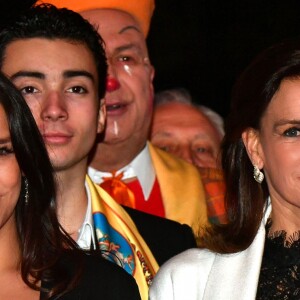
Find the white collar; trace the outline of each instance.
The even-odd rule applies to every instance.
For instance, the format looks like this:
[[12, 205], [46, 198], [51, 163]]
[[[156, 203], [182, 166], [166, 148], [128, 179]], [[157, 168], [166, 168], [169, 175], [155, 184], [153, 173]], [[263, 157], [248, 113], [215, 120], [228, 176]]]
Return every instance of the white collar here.
[[92, 244], [94, 249], [95, 247], [95, 236], [93, 226], [93, 220], [91, 202], [91, 197], [90, 190], [89, 190], [87, 182], [85, 182], [85, 186], [87, 197], [87, 208], [85, 218], [83, 223], [78, 233], [78, 237], [77, 244], [81, 247], [79, 248], [85, 249], [87, 250], [91, 248], [91, 244]]
[[[117, 175], [122, 172], [124, 172], [124, 179], [135, 177], [137, 177], [142, 188], [143, 193], [146, 200], [148, 200], [154, 184], [155, 180], [155, 171], [152, 162], [149, 150], [148, 144], [147, 143], [143, 150], [126, 166], [117, 171], [116, 174]], [[88, 170], [88, 174], [91, 178], [94, 183], [99, 184], [103, 182], [102, 177], [111, 177], [111, 173], [107, 172], [102, 172], [95, 169], [89, 166]]]

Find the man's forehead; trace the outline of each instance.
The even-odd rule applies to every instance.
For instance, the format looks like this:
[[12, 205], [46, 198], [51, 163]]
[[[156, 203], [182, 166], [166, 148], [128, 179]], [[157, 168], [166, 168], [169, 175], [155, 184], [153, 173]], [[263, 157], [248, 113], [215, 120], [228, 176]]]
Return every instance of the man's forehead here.
[[[94, 59], [88, 48], [83, 44], [75, 44], [67, 40], [61, 39], [33, 38], [17, 39], [7, 44], [4, 54], [2, 64], [2, 69], [14, 69], [15, 71], [18, 69], [35, 70], [52, 70], [55, 68], [63, 71], [66, 70], [83, 70], [89, 72], [95, 72], [95, 68]], [[49, 59], [45, 59], [45, 54], [46, 56]]]
[[44, 47], [48, 48], [52, 48], [61, 49], [59, 50], [62, 54], [65, 51], [69, 52], [71, 48], [76, 53], [80, 49], [88, 54], [87, 57], [93, 57], [93, 53], [89, 48], [84, 42], [80, 42], [75, 40], [73, 41], [67, 38], [50, 38], [42, 36], [38, 36], [34, 37], [30, 37], [13, 39], [5, 45], [5, 53], [9, 50], [13, 49], [19, 54], [24, 54], [24, 52], [28, 52], [32, 51], [41, 52]]
[[144, 37], [139, 23], [135, 20], [133, 16], [123, 11], [115, 9], [93, 9], [95, 10], [84, 11], [80, 14], [85, 18], [92, 24], [94, 25], [101, 35], [108, 34], [120, 34], [125, 33], [128, 29], [130, 33], [131, 29], [141, 36], [144, 40]]
[[128, 48], [134, 49], [135, 48], [142, 52], [146, 53], [143, 55], [148, 55], [146, 43], [142, 30], [137, 21], [129, 14], [123, 11], [115, 9], [96, 9], [92, 10], [86, 11], [81, 12], [82, 16], [88, 20], [98, 31], [102, 37], [105, 43], [106, 54], [107, 52], [110, 56], [115, 52], [119, 52], [125, 48], [130, 49]]

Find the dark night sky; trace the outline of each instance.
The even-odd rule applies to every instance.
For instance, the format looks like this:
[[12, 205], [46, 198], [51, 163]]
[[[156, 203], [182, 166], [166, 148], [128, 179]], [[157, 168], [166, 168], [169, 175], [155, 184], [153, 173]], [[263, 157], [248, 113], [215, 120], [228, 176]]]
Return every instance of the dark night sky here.
[[[300, 34], [300, 0], [185, 0], [156, 0], [156, 6], [147, 42], [149, 47], [150, 57], [156, 70], [156, 75], [154, 84], [157, 91], [167, 88], [182, 87], [188, 88], [196, 101], [200, 103], [211, 107], [225, 117], [228, 113], [231, 87], [236, 77], [241, 71], [260, 50], [282, 39]], [[34, 0], [12, 0], [6, 1], [0, 0], [0, 24], [11, 11], [19, 10], [35, 2]]]
[[155, 86], [157, 91], [166, 88], [182, 86], [190, 90], [194, 98], [198, 102], [211, 107], [224, 116], [228, 114], [231, 88], [236, 77], [241, 71], [260, 50], [282, 39], [300, 34], [300, 0], [228, 0], [224, 1], [216, 0], [189, 0], [185, 1], [173, 0], [157, 0], [151, 28], [148, 39], [148, 44], [151, 58], [156, 70]]

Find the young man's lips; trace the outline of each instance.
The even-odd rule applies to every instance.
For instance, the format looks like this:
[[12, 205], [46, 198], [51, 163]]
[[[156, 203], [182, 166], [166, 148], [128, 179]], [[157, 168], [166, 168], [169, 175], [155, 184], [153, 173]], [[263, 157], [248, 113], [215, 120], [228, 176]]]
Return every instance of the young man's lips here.
[[63, 144], [67, 143], [71, 139], [71, 135], [67, 134], [59, 133], [46, 133], [48, 134], [43, 134], [43, 138], [45, 143], [48, 144]]

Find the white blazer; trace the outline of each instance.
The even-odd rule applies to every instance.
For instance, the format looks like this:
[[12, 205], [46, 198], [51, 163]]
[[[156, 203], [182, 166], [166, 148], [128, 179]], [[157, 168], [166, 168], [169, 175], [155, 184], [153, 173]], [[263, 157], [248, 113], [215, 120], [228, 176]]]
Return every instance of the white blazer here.
[[150, 289], [150, 300], [197, 300], [201, 299], [210, 300], [254, 300], [256, 296], [258, 282], [261, 266], [265, 240], [265, 223], [271, 211], [271, 206], [269, 203], [266, 208], [266, 213], [255, 238], [251, 245], [244, 251], [233, 254], [219, 254], [203, 249], [190, 249], [172, 258], [161, 267], [157, 275], [155, 276], [153, 284]]

